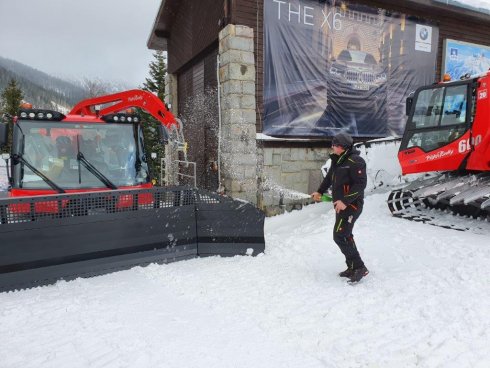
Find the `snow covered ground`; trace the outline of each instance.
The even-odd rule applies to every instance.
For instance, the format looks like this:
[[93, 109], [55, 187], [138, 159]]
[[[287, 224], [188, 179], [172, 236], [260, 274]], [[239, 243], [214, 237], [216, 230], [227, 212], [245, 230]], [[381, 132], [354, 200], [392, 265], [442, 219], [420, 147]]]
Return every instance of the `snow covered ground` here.
[[213, 258], [197, 259], [166, 265], [153, 265], [90, 279], [82, 279], [34, 289], [0, 294], [0, 367], [320, 367], [488, 367], [490, 363], [490, 258], [489, 235], [443, 229], [391, 217], [385, 203], [386, 194], [374, 194], [367, 197], [364, 213], [356, 226], [356, 239], [362, 255], [372, 273], [360, 283], [352, 287], [336, 275], [344, 268], [342, 256], [331, 238], [334, 215], [331, 204], [322, 203], [266, 220], [266, 254], [256, 257]]
[[[356, 225], [356, 239], [362, 255], [371, 272], [360, 284], [352, 286], [336, 275], [344, 268], [343, 257], [331, 238], [334, 216], [331, 203], [314, 204], [296, 212], [266, 219], [266, 253], [257, 257], [203, 258], [166, 265], [152, 265], [90, 279], [81, 279], [33, 289], [0, 294], [0, 367], [268, 367], [490, 367], [490, 246], [490, 223], [474, 231], [460, 232], [407, 221], [391, 217], [386, 205], [387, 192], [367, 196], [364, 212]], [[372, 174], [377, 172], [376, 164], [386, 170], [393, 154], [378, 152], [391, 148], [380, 146], [365, 157]], [[6, 187], [5, 170], [0, 166], [0, 190]], [[388, 183], [398, 178], [389, 169], [382, 179]]]

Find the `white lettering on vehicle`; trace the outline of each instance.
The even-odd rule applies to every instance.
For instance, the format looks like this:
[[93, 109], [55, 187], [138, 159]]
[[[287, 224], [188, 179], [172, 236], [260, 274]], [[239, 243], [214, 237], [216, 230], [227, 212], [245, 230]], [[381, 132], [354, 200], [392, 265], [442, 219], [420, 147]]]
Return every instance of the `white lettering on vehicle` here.
[[143, 100], [143, 96], [139, 95], [135, 95], [134, 97], [129, 97], [128, 100], [130, 102], [138, 101], [139, 100]]
[[478, 99], [480, 100], [488, 98], [487, 97], [487, 91], [486, 89], [484, 90], [479, 91], [478, 95]]
[[458, 151], [459, 153], [463, 153], [470, 150], [472, 146], [476, 146], [480, 144], [482, 140], [482, 136], [481, 135], [477, 135], [477, 136], [466, 139], [461, 140], [458, 144]]
[[426, 156], [426, 160], [429, 161], [435, 160], [447, 156], [452, 155], [454, 151], [451, 148], [450, 150], [444, 151], [440, 151], [434, 154], [428, 155]]

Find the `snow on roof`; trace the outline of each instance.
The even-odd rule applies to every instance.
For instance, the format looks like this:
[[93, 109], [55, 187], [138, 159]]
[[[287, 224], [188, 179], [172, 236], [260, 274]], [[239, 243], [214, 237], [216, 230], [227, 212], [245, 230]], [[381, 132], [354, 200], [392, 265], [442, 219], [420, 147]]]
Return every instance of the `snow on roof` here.
[[449, 5], [465, 8], [475, 11], [490, 14], [490, 0], [435, 0], [435, 1]]

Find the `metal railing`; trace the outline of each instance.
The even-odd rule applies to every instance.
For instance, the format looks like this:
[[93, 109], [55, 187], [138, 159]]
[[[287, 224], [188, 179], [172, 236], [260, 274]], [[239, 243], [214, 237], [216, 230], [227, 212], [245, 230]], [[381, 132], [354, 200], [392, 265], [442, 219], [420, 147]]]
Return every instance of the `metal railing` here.
[[[180, 160], [172, 160], [168, 166], [166, 158], [162, 158], [160, 164], [161, 168], [160, 173], [160, 181], [164, 186], [175, 185], [181, 185], [181, 179], [185, 178], [189, 178], [193, 183], [193, 187], [197, 189], [197, 184], [196, 163], [188, 161]], [[184, 167], [188, 168], [190, 164], [193, 174], [188, 174], [180, 172], [180, 168]], [[174, 178], [176, 177], [176, 183]]]
[[0, 232], [9, 230], [4, 225], [22, 223], [45, 220], [70, 219], [92, 216], [107, 216], [111, 214], [187, 206], [202, 205], [213, 205], [233, 200], [214, 193], [185, 186], [168, 188], [158, 187], [147, 189], [119, 190], [72, 194], [68, 193], [29, 197], [0, 198]]

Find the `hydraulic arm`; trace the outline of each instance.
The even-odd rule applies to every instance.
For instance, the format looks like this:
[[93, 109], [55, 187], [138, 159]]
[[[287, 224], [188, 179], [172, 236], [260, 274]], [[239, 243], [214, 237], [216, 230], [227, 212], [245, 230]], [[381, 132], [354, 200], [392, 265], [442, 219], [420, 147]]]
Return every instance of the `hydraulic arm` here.
[[140, 108], [144, 110], [161, 123], [162, 128], [165, 129], [166, 135], [172, 143], [176, 145], [176, 149], [182, 151], [186, 154], [187, 150], [187, 145], [183, 136], [183, 127], [182, 122], [173, 115], [162, 101], [156, 96], [149, 92], [141, 90], [130, 90], [122, 92], [84, 100], [74, 106], [68, 115], [77, 115], [102, 116], [114, 113], [134, 107]]

